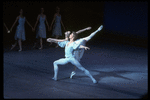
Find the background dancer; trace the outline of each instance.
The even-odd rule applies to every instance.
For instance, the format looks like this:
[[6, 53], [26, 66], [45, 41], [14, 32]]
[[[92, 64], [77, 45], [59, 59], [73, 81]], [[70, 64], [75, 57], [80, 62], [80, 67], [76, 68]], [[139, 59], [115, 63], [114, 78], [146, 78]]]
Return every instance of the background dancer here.
[[[18, 40], [19, 48], [20, 48], [19, 51], [22, 51], [22, 45], [21, 40], [24, 41], [26, 40], [25, 35], [25, 26], [24, 25], [26, 20], [27, 24], [32, 28], [33, 31], [33, 28], [30, 24], [25, 17], [24, 15], [23, 17], [23, 11], [21, 8], [20, 13], [20, 14], [16, 19], [10, 30], [12, 33], [12, 30], [17, 21], [18, 21], [19, 25], [18, 25], [16, 30], [15, 37], [14, 36], [15, 40], [17, 40]], [[12, 45], [11, 50], [17, 45], [17, 41], [14, 43], [16, 44]]]
[[[36, 38], [40, 38], [40, 46], [42, 46], [38, 49], [42, 49], [43, 47], [42, 38], [46, 38], [46, 31], [45, 22], [44, 24], [45, 20], [48, 27], [48, 31], [49, 29], [49, 27], [48, 22], [46, 17], [47, 16], [43, 14], [44, 12], [44, 8], [41, 8], [41, 14], [38, 15], [37, 20], [35, 24], [34, 29], [34, 31], [39, 20], [39, 23], [37, 27], [37, 31]], [[36, 42], [33, 47], [34, 48], [36, 46], [37, 42]]]
[[[84, 48], [86, 50], [90, 48], [81, 45], [78, 43], [77, 45], [75, 41], [77, 37], [77, 34], [75, 32], [71, 32], [73, 33], [69, 36], [70, 41], [58, 42], [54, 40], [51, 41], [57, 43], [58, 43], [59, 46], [63, 48], [65, 47], [65, 58], [62, 58], [58, 60], [53, 63], [54, 67], [54, 75], [53, 79], [56, 80], [57, 80], [58, 69], [58, 65], [64, 65], [70, 62], [71, 63], [86, 74], [86, 75], [92, 79], [93, 83], [97, 83], [97, 82], [90, 73], [90, 72], [81, 65], [78, 60], [75, 59], [75, 54], [74, 56], [73, 51], [79, 48]], [[50, 41], [50, 39], [47, 40]]]
[[[59, 36], [62, 36], [61, 25], [61, 23], [65, 31], [65, 29], [64, 24], [63, 24], [60, 12], [60, 8], [58, 7], [56, 7], [56, 14], [55, 12], [54, 17], [51, 24], [50, 29], [51, 31], [52, 29], [52, 24], [53, 26], [52, 36], [55, 36], [56, 40], [57, 38], [58, 40]], [[58, 47], [58, 46], [59, 45], [55, 46]], [[55, 21], [55, 23], [53, 22]], [[53, 24], [54, 23], [54, 26]], [[51, 43], [50, 42], [50, 44], [51, 44]]]
[[[102, 30], [103, 26], [102, 24], [96, 31], [92, 33], [88, 36], [84, 38], [79, 39], [75, 41], [76, 43], [84, 46], [86, 45], [86, 41], [87, 43], [95, 34], [101, 30]], [[80, 48], [76, 50], [74, 50], [75, 59], [79, 61], [80, 63], [80, 60], [82, 57], [84, 53], [84, 49]], [[60, 40], [62, 39], [55, 39], [49, 38], [46, 40], [50, 41], [48, 40], [53, 41], [61, 42], [66, 41], [68, 40], [69, 32], [67, 32], [65, 33], [66, 39]], [[76, 67], [75, 65], [74, 70], [74, 72], [73, 70], [70, 76], [70, 78], [72, 78], [74, 74], [75, 76], [76, 72], [75, 74]], [[90, 29], [90, 27], [86, 28], [78, 31], [78, 33], [81, 32], [85, 31], [86, 29]]]

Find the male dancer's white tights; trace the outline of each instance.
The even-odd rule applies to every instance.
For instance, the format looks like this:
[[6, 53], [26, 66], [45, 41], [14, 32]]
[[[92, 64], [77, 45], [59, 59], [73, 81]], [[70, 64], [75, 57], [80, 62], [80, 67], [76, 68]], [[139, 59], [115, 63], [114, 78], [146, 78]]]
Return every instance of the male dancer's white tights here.
[[58, 60], [57, 60], [53, 63], [54, 67], [54, 75], [53, 79], [56, 80], [57, 80], [58, 69], [58, 65], [64, 65], [70, 62], [71, 63], [75, 66], [82, 71], [89, 77], [92, 79], [93, 83], [96, 83], [97, 82], [92, 76], [89, 71], [82, 66], [76, 59], [72, 57], [73, 58], [62, 58]]

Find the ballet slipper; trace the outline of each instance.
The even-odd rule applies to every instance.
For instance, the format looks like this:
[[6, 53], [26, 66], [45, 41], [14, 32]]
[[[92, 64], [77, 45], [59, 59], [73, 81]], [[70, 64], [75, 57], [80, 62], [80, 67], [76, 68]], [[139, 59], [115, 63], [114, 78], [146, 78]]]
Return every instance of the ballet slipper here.
[[43, 47], [38, 48], [41, 50]]
[[23, 50], [21, 49], [18, 51], [21, 52]]
[[57, 78], [53, 77], [52, 79], [56, 81], [57, 81]]

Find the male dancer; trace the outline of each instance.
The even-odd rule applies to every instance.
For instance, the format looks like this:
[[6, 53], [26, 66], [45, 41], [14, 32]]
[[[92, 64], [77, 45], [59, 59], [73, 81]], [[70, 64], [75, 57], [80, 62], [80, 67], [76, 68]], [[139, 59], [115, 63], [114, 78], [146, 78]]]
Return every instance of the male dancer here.
[[[88, 70], [83, 67], [74, 57], [73, 51], [79, 48], [84, 48], [86, 50], [90, 48], [83, 46], [79, 44], [76, 44], [75, 41], [77, 37], [77, 34], [75, 32], [71, 32], [73, 33], [69, 36], [70, 41], [58, 42], [55, 40], [50, 41], [52, 42], [58, 43], [59, 46], [64, 48], [65, 46], [65, 58], [60, 58], [62, 59], [57, 60], [53, 63], [54, 67], [54, 77], [51, 79], [57, 80], [58, 69], [58, 65], [64, 65], [70, 62], [71, 63], [76, 66], [76, 67], [82, 71], [89, 77], [92, 79], [93, 83], [97, 83], [97, 82], [93, 77]], [[48, 40], [49, 42], [50, 40], [50, 39]]]
[[[86, 41], [87, 43], [98, 31], [102, 30], [103, 26], [102, 24], [98, 29], [97, 31], [96, 29], [96, 31], [92, 33], [88, 36], [84, 38], [79, 39], [75, 41], [78, 45], [78, 43], [81, 45], [85, 46], [86, 45]], [[84, 53], [84, 49], [82, 48], [78, 48], [80, 49], [74, 50], [73, 54], [74, 52], [74, 58], [80, 62], [80, 60], [82, 57]], [[70, 32], [67, 32], [65, 33], [66, 39], [60, 40], [61, 39], [56, 39], [48, 38], [47, 41], [50, 39], [50, 40], [54, 40], [58, 42], [68, 41], [66, 40], [68, 40], [67, 36], [69, 36]], [[76, 73], [75, 74], [76, 67], [75, 65], [74, 70], [74, 72], [73, 70], [70, 76], [71, 79]], [[83, 29], [79, 31], [78, 32], [78, 33], [86, 30], [86, 28], [85, 29]], [[88, 27], [87, 29], [91, 29], [91, 27]]]

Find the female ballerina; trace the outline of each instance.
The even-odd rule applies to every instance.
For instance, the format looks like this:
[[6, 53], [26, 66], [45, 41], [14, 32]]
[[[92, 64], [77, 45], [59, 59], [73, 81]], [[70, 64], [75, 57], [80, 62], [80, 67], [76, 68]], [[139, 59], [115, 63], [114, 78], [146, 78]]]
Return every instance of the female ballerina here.
[[[56, 7], [56, 14], [55, 12], [54, 17], [51, 24], [50, 29], [51, 31], [52, 29], [52, 24], [53, 26], [52, 36], [57, 36], [54, 38], [58, 39], [60, 35], [61, 36], [62, 36], [61, 25], [61, 23], [65, 31], [65, 29], [64, 24], [63, 24], [61, 16], [59, 12], [60, 12], [60, 8], [58, 7]], [[56, 49], [58, 46], [57, 44]], [[55, 23], [53, 22], [55, 21]], [[54, 26], [53, 24], [54, 23]]]
[[[48, 31], [49, 29], [49, 27], [48, 22], [46, 17], [47, 16], [43, 14], [44, 12], [44, 8], [41, 8], [41, 14], [38, 15], [37, 20], [35, 24], [34, 29], [34, 31], [37, 24], [39, 20], [39, 22], [40, 22], [37, 28], [37, 33], [36, 38], [40, 38], [40, 46], [42, 46], [38, 49], [42, 49], [43, 47], [42, 42], [42, 38], [46, 38], [46, 31], [45, 22], [44, 24], [45, 20], [48, 27]], [[37, 42], [36, 42], [33, 47], [34, 48], [36, 46]]]
[[[20, 13], [20, 14], [16, 19], [10, 30], [12, 33], [12, 30], [17, 21], [18, 21], [19, 25], [18, 25], [16, 30], [15, 37], [14, 36], [15, 40], [17, 40], [18, 40], [19, 48], [20, 48], [19, 51], [22, 51], [22, 45], [21, 40], [24, 41], [26, 40], [25, 35], [25, 26], [24, 25], [26, 20], [27, 24], [32, 28], [33, 31], [33, 28], [27, 20], [23, 15], [23, 11], [21, 8]], [[16, 44], [12, 45], [11, 50], [17, 45], [17, 41], [14, 43]]]
[[[88, 36], [84, 38], [79, 39], [75, 41], [76, 43], [84, 46], [86, 45], [86, 41], [87, 43], [98, 31], [102, 30], [103, 26], [102, 24], [98, 29], [97, 31], [96, 29], [96, 31], [92, 33]], [[75, 59], [79, 61], [80, 63], [80, 60], [82, 57], [84, 53], [84, 49], [80, 49], [82, 48], [75, 50], [74, 51]], [[51, 41], [55, 41], [60, 42], [67, 41], [68, 38], [67, 38], [63, 40], [55, 39], [50, 38], [46, 40]], [[73, 70], [70, 76], [70, 78], [72, 78], [74, 74], [75, 76], [76, 72], [75, 74], [76, 67], [75, 65], [74, 70], [74, 72]], [[66, 34], [65, 32], [66, 37], [70, 34], [68, 33]], [[83, 30], [82, 29], [82, 31], [83, 31]]]
[[75, 41], [77, 37], [77, 34], [75, 32], [71, 32], [73, 33], [69, 36], [70, 41], [66, 41], [62, 42], [52, 41], [53, 42], [58, 43], [59, 46], [63, 48], [65, 47], [65, 58], [62, 58], [58, 60], [54, 61], [53, 66], [54, 64], [54, 77], [51, 79], [54, 79], [56, 82], [57, 78], [58, 70], [58, 65], [64, 65], [70, 62], [71, 63], [76, 66], [76, 67], [82, 71], [89, 77], [92, 79], [93, 83], [97, 83], [97, 82], [93, 77], [88, 70], [83, 67], [74, 57], [73, 51], [79, 48], [85, 48], [83, 49], [87, 50], [90, 48], [80, 45], [81, 44], [76, 44]]

